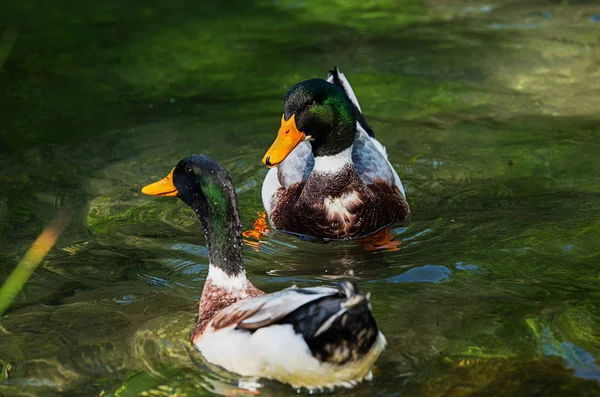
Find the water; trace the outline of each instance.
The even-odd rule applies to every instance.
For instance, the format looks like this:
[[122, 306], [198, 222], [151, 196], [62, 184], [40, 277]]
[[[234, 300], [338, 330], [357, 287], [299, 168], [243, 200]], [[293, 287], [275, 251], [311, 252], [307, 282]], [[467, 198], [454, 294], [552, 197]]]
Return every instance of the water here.
[[[364, 112], [404, 182], [413, 213], [410, 223], [391, 229], [398, 249], [369, 251], [354, 243], [323, 245], [301, 241], [289, 235], [271, 233], [262, 244], [244, 247], [248, 274], [257, 286], [269, 292], [294, 284], [305, 286], [337, 281], [353, 271], [363, 291], [372, 293], [374, 313], [390, 344], [378, 362], [374, 381], [333, 395], [361, 396], [600, 395], [599, 237], [600, 221], [599, 139], [600, 75], [599, 7], [590, 1], [493, 2], [477, 1], [269, 1], [202, 4], [182, 0], [80, 3], [5, 0], [0, 7], [0, 274], [7, 275], [59, 208], [75, 204], [76, 217], [0, 323], [0, 394], [8, 396], [206, 396], [229, 393], [237, 378], [203, 362], [187, 343], [207, 269], [207, 253], [197, 220], [188, 208], [176, 200], [141, 196], [140, 187], [167, 174], [180, 157], [203, 152], [220, 161], [231, 173], [239, 195], [243, 223], [249, 227], [261, 209], [259, 189], [266, 170], [259, 162], [277, 132], [285, 91], [299, 80], [326, 75], [328, 69], [337, 64], [352, 82]], [[268, 381], [262, 391], [263, 396], [296, 395], [289, 387]]]

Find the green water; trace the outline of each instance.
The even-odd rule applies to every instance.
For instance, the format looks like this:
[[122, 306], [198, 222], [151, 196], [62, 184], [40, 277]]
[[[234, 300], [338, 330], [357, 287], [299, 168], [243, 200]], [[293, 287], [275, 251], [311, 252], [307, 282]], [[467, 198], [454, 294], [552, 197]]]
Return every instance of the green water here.
[[[259, 161], [277, 133], [286, 89], [302, 79], [326, 76], [328, 69], [337, 64], [352, 82], [366, 117], [404, 182], [413, 214], [409, 224], [392, 229], [399, 251], [367, 251], [355, 244], [317, 245], [272, 232], [257, 251], [245, 247], [247, 272], [257, 286], [269, 292], [294, 284], [305, 286], [334, 281], [353, 271], [363, 291], [372, 293], [373, 311], [390, 344], [378, 362], [375, 379], [349, 391], [337, 390], [335, 396], [475, 396], [600, 395], [600, 66], [600, 7], [591, 1], [318, 1], [288, 0], [231, 2], [221, 5], [180, 0], [160, 1], [44, 2], [37, 0], [4, 0], [0, 6], [0, 280], [5, 279], [39, 233], [64, 206], [75, 205], [75, 218], [0, 322], [0, 396], [208, 396], [226, 392], [238, 379], [208, 365], [187, 345], [207, 269], [207, 254], [199, 224], [190, 210], [177, 200], [141, 196], [140, 187], [166, 175], [179, 159], [192, 153], [205, 153], [220, 161], [230, 172], [238, 191], [243, 223], [249, 228], [261, 208], [260, 189], [266, 170]], [[297, 392], [285, 385], [266, 381], [262, 396], [292, 396]]]

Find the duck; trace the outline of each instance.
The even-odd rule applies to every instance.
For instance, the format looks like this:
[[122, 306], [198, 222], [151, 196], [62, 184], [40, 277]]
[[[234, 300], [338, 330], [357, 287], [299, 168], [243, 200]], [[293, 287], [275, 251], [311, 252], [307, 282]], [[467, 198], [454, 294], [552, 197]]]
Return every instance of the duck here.
[[205, 155], [192, 155], [181, 160], [164, 179], [143, 187], [142, 193], [152, 196], [177, 197], [192, 209], [200, 220], [208, 250], [209, 263], [208, 272], [200, 299], [197, 321], [190, 338], [192, 344], [208, 362], [251, 380], [265, 378], [289, 384], [296, 388], [317, 389], [332, 389], [339, 386], [351, 387], [364, 380], [372, 379], [372, 367], [386, 346], [386, 339], [379, 329], [371, 311], [370, 294], [362, 295], [354, 282], [344, 281], [337, 285], [299, 288], [295, 285], [274, 293], [266, 293], [254, 286], [247, 277], [243, 261], [242, 230], [236, 193], [228, 172], [217, 162]]
[[374, 136], [373, 131], [367, 123], [353, 89], [343, 73], [335, 66], [326, 79], [309, 79], [294, 85], [287, 93], [284, 103], [284, 111], [277, 137], [262, 159], [263, 164], [270, 168], [264, 180], [261, 193], [264, 208], [270, 224], [274, 229], [321, 240], [342, 240], [360, 238], [375, 234], [396, 222], [406, 219], [410, 213], [404, 187], [396, 171], [389, 161], [385, 147]]

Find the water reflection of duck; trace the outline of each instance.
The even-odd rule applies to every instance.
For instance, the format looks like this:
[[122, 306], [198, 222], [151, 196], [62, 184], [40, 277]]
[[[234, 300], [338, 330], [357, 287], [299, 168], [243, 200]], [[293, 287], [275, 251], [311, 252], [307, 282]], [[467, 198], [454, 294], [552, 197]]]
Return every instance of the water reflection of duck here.
[[384, 348], [386, 343], [371, 313], [369, 299], [359, 293], [356, 287], [349, 282], [341, 282], [341, 288], [325, 287], [301, 288], [293, 287], [271, 294], [264, 294], [247, 279], [242, 259], [241, 227], [236, 194], [228, 173], [224, 168], [207, 156], [196, 155], [181, 160], [166, 178], [143, 188], [142, 192], [149, 195], [178, 197], [194, 210], [202, 223], [209, 253], [210, 267], [200, 302], [199, 316], [190, 340], [208, 361], [243, 376], [268, 378], [288, 383], [296, 387], [317, 388], [352, 385], [371, 376], [371, 367]]
[[368, 235], [408, 216], [409, 208], [400, 178], [388, 160], [385, 148], [374, 138], [372, 130], [367, 124], [352, 88], [342, 72], [334, 67], [326, 80], [312, 79], [301, 82], [292, 87], [286, 95], [281, 125], [276, 139], [263, 158], [263, 163], [272, 168], [265, 178], [262, 189], [262, 200], [271, 224], [274, 228], [313, 237], [328, 239], [348, 239]]

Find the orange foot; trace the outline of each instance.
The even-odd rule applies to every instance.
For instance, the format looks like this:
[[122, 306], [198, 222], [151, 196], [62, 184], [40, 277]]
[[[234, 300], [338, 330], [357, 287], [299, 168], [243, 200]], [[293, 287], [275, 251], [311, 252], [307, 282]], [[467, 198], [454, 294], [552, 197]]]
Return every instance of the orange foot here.
[[265, 233], [269, 232], [268, 226], [266, 220], [266, 212], [264, 211], [261, 213], [257, 213], [258, 217], [254, 224], [254, 228], [243, 232], [243, 236], [247, 239], [254, 239], [257, 241], [244, 240], [248, 245], [252, 246], [254, 250], [258, 252], [260, 245], [260, 241]]
[[243, 232], [243, 236], [247, 238], [254, 238], [260, 240], [265, 233], [269, 231], [268, 226], [266, 220], [266, 212], [264, 211], [261, 213], [257, 213], [258, 217], [254, 223], [254, 227], [252, 230], [248, 230]]
[[389, 231], [389, 228], [386, 228], [371, 236], [358, 240], [358, 243], [363, 246], [366, 250], [370, 251], [381, 250], [398, 251], [400, 242], [392, 240], [393, 237]]

